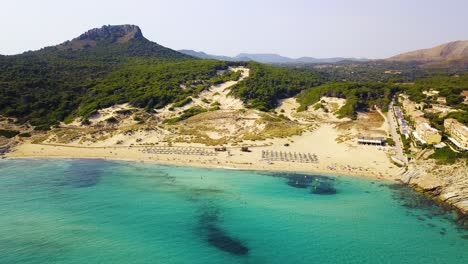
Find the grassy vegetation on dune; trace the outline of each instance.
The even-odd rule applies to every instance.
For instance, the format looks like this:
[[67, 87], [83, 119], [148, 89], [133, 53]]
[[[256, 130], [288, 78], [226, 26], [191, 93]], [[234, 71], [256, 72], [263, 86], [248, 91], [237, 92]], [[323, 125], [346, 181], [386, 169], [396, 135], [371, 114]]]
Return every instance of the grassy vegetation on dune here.
[[178, 117], [176, 117], [164, 120], [164, 123], [169, 124], [171, 125], [187, 119], [193, 116], [197, 115], [201, 113], [207, 112], [209, 110], [199, 107], [192, 107], [182, 112], [182, 114]]

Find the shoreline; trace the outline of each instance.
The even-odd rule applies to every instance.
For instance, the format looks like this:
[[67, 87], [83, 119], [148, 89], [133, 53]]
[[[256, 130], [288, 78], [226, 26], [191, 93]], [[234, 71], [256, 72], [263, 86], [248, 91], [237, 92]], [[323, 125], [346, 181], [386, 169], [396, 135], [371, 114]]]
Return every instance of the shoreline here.
[[243, 168], [220, 166], [206, 166], [206, 164], [183, 164], [175, 162], [174, 163], [155, 160], [141, 160], [133, 159], [113, 158], [91, 157], [53, 156], [55, 157], [33, 156], [4, 156], [3, 160], [26, 160], [28, 159], [43, 160], [97, 160], [119, 162], [141, 163], [158, 165], [163, 166], [171, 166], [189, 168], [212, 169], [225, 170], [248, 171], [260, 173], [291, 173], [312, 174], [320, 176], [333, 177], [342, 177], [363, 178], [369, 180], [375, 180], [383, 183], [392, 184], [399, 184], [410, 187], [415, 192], [419, 193], [432, 200], [436, 206], [443, 208], [443, 210], [450, 210], [454, 212], [458, 215], [458, 220], [453, 220], [463, 228], [466, 228], [466, 224], [468, 221], [468, 216], [463, 209], [456, 206], [446, 201], [441, 200], [438, 196], [435, 196], [421, 189], [418, 185], [405, 183], [400, 179], [380, 178], [368, 175], [350, 174], [342, 173], [334, 171], [296, 170], [273, 169]]
[[[348, 168], [349, 165], [338, 161], [321, 164], [276, 161], [269, 163], [259, 158], [258, 155], [262, 148], [268, 149], [269, 147], [255, 147], [255, 151], [243, 153], [238, 148], [230, 149], [229, 153], [236, 153], [226, 155], [226, 152], [219, 152], [217, 156], [202, 156], [170, 154], [146, 154], [141, 152], [146, 146], [121, 146], [91, 147], [81, 146], [38, 144], [24, 143], [18, 145], [4, 156], [9, 159], [94, 159], [135, 162], [201, 168], [206, 168], [271, 172], [285, 172], [308, 173], [343, 176], [361, 177], [394, 182], [400, 179], [398, 175], [375, 170], [372, 168]], [[333, 164], [333, 169], [329, 168]]]
[[97, 160], [115, 162], [119, 162], [140, 163], [164, 166], [168, 166], [189, 168], [210, 169], [244, 171], [248, 171], [262, 173], [270, 172], [273, 173], [288, 173], [311, 174], [319, 176], [338, 177], [345, 177], [362, 178], [390, 183], [400, 183], [402, 182], [398, 179], [378, 178], [370, 175], [349, 174], [337, 172], [331, 170], [327, 171], [303, 170], [288, 170], [243, 168], [220, 166], [206, 166], [199, 164], [185, 164], [175, 163], [153, 160], [150, 161], [146, 160], [126, 159], [120, 158], [110, 158], [88, 157], [56, 156], [52, 157], [36, 156], [6, 156], [1, 160], [51, 160]]
[[[173, 166], [189, 168], [215, 169], [230, 170], [249, 171], [263, 173], [269, 172], [272, 173], [299, 173], [333, 177], [344, 177], [365, 178], [369, 180], [375, 180], [386, 183], [392, 183], [401, 184], [410, 187], [414, 191], [424, 195], [435, 202], [435, 204], [444, 208], [449, 208], [458, 214], [463, 227], [468, 221], [468, 215], [463, 208], [458, 207], [448, 201], [441, 200], [439, 196], [423, 190], [419, 185], [406, 183], [396, 174], [394, 178], [389, 175], [380, 176], [375, 174], [375, 172], [353, 171], [333, 170], [315, 167], [295, 166], [293, 165], [305, 165], [300, 163], [284, 164], [265, 164], [267, 163], [235, 164], [236, 165], [209, 162], [211, 159], [200, 159], [195, 163], [192, 157], [188, 155], [183, 157], [183, 161], [177, 159], [181, 155], [159, 155], [156, 157], [164, 157], [167, 159], [154, 159], [150, 158], [144, 159], [116, 156], [83, 155], [83, 153], [72, 155], [21, 155], [15, 149], [4, 156], [4, 160], [38, 159], [39, 160], [96, 160], [153, 164], [164, 166]], [[120, 149], [126, 151], [130, 150], [133, 151], [143, 147], [132, 147], [120, 146], [116, 148], [110, 147], [96, 147], [87, 150], [99, 150]], [[69, 150], [70, 148], [81, 149], [86, 147], [62, 146], [59, 148], [65, 148]], [[44, 147], [48, 145], [35, 145]], [[54, 149], [59, 146], [53, 146]]]
[[4, 156], [12, 158], [93, 158], [115, 160], [120, 160], [208, 168], [240, 169], [247, 170], [316, 173], [362, 177], [392, 181], [399, 180], [403, 171], [391, 162], [389, 155], [392, 149], [373, 146], [358, 145], [353, 139], [342, 142], [340, 134], [332, 124], [324, 124], [312, 131], [305, 132], [300, 135], [283, 138], [274, 138], [261, 141], [246, 142], [249, 150], [243, 152], [241, 146], [231, 146], [227, 145], [225, 151], [215, 151], [215, 148], [196, 143], [177, 143], [173, 145], [161, 144], [116, 145], [109, 142], [89, 144], [80, 144], [34, 143], [27, 141], [21, 142], [13, 148]]

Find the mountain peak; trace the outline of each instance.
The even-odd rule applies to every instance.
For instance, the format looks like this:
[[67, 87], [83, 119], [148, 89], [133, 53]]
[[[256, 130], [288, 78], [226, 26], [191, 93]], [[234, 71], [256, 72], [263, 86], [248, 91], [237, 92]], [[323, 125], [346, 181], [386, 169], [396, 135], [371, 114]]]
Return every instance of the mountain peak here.
[[86, 39], [98, 41], [100, 40], [111, 39], [115, 40], [118, 42], [125, 42], [131, 39], [138, 38], [143, 38], [143, 35], [139, 27], [135, 25], [130, 25], [106, 25], [99, 28], [92, 29], [80, 35], [77, 39], [82, 40], [86, 40]]
[[95, 47], [100, 42], [105, 42], [109, 44], [114, 43], [126, 43], [132, 40], [141, 39], [145, 39], [139, 27], [135, 25], [130, 25], [105, 25], [100, 28], [96, 28], [89, 30], [78, 37], [64, 43], [60, 45], [62, 49], [67, 49], [78, 50], [91, 47]]

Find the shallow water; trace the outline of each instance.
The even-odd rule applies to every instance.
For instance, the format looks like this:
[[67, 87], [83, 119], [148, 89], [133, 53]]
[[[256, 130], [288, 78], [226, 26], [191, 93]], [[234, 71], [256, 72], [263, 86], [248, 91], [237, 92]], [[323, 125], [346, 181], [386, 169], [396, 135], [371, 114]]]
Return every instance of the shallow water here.
[[430, 203], [420, 202], [415, 194], [404, 189], [366, 179], [347, 177], [325, 177], [321, 176], [174, 167], [125, 162], [113, 162], [89, 160], [2, 160], [0, 164], [0, 263], [412, 263], [468, 263], [468, 232], [458, 228], [451, 220], [454, 215], [443, 213]]

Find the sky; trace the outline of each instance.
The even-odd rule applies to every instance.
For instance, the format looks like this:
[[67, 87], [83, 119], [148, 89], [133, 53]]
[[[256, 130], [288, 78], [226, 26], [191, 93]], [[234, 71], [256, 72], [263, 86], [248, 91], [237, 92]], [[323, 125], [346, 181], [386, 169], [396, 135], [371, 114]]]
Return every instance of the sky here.
[[212, 54], [232, 56], [242, 53], [275, 53], [291, 57], [309, 56], [318, 58], [337, 57], [351, 57], [384, 58], [404, 52], [429, 47], [456, 40], [468, 40], [468, 0], [291, 0], [154, 0], [134, 0], [130, 1], [114, 0], [83, 0], [75, 1], [53, 0], [0, 0], [2, 35], [0, 45], [0, 54], [8, 55], [58, 44], [76, 37], [90, 29], [107, 25], [132, 24], [138, 25], [146, 38], [172, 49], [191, 49]]

